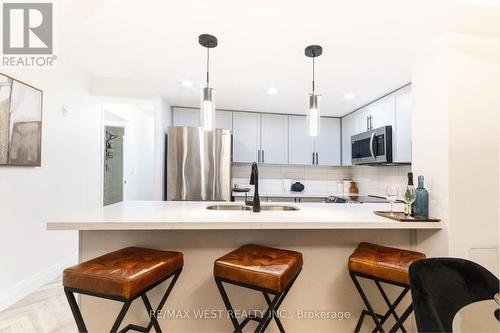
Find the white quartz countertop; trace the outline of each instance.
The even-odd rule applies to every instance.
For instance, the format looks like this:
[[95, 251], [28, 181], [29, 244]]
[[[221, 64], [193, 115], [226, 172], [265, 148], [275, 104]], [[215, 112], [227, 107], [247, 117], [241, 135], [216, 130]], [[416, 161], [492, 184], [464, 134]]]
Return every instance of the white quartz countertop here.
[[[442, 229], [441, 222], [398, 222], [375, 215], [373, 210], [389, 210], [389, 204], [343, 204], [321, 203], [283, 203], [301, 208], [297, 211], [264, 211], [256, 214], [251, 211], [222, 211], [205, 209], [210, 204], [228, 204], [241, 205], [241, 203], [202, 202], [127, 201], [61, 218], [56, 218], [47, 223], [47, 230], [191, 230], [280, 229], [396, 229]], [[275, 205], [280, 203], [263, 203], [261, 205]], [[395, 204], [395, 208], [401, 209], [402, 205]]]

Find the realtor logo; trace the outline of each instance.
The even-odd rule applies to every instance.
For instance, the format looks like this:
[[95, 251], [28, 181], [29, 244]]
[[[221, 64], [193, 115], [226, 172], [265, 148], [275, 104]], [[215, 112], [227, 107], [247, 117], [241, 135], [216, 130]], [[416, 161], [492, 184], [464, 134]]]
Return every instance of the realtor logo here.
[[7, 1], [3, 0], [2, 9], [2, 20], [3, 54], [1, 60], [1, 66], [11, 67], [15, 66], [30, 67], [54, 67], [57, 57], [54, 53], [54, 12], [53, 3], [47, 0], [43, 1], [31, 0], [32, 2]]
[[3, 54], [52, 54], [53, 50], [53, 3], [3, 3]]

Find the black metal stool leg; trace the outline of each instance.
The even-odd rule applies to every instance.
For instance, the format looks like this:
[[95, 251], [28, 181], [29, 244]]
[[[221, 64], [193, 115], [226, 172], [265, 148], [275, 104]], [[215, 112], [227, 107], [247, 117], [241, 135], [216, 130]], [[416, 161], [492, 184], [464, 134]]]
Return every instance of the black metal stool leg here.
[[[381, 322], [382, 326], [385, 322], [390, 316], [391, 314], [395, 319], [397, 323], [400, 319], [400, 318], [395, 311], [395, 310], [404, 297], [408, 292], [409, 291], [409, 287], [404, 287], [404, 289], [393, 303], [391, 303], [387, 295], [383, 289], [379, 281], [375, 280], [375, 283], [385, 302], [388, 307], [388, 310], [381, 320]], [[404, 326], [405, 325], [401, 325], [401, 329], [403, 333], [407, 332]]]
[[77, 303], [73, 292], [70, 291], [66, 288], [64, 288], [65, 293], [77, 326], [79, 332], [82, 333], [87, 333], [87, 329], [85, 325], [84, 321]]
[[[281, 322], [279, 317], [277, 316], [274, 317], [274, 318], [279, 329], [280, 333], [285, 333], [285, 331], [283, 326]], [[268, 305], [269, 306], [271, 306], [272, 302], [269, 296], [266, 292], [263, 292], [263, 294], [265, 298]], [[277, 306], [276, 310], [278, 310], [279, 304], [277, 304]]]
[[[379, 320], [377, 315], [374, 311], [363, 290], [362, 289], [360, 284], [355, 275], [351, 273], [351, 277], [354, 283], [356, 288], [367, 308], [368, 313], [372, 318], [375, 324], [378, 331], [383, 333], [385, 332]], [[358, 320], [357, 329], [359, 325], [359, 329], [360, 328], [364, 317], [362, 313], [359, 322]]]
[[413, 304], [410, 304], [409, 306], [402, 315], [401, 317], [394, 325], [389, 331], [390, 332], [396, 332], [399, 328], [403, 328], [403, 324], [405, 321], [413, 311]]
[[216, 283], [224, 303], [230, 317], [232, 323], [234, 327], [234, 332], [241, 332], [240, 325], [237, 319], [236, 318], [234, 310], [230, 302], [226, 292], [221, 281], [219, 279], [215, 278]]
[[285, 293], [283, 292], [275, 296], [268, 308], [264, 314], [261, 321], [257, 327], [255, 331], [255, 333], [260, 333], [264, 332], [271, 321], [276, 315], [275, 310], [277, 305], [280, 301]]
[[149, 332], [154, 325], [155, 330], [157, 333], [161, 333], [162, 332], [160, 326], [158, 322], [157, 317], [158, 310], [154, 313], [150, 302], [146, 294], [143, 294], [141, 297], [146, 308], [149, 316], [150, 316], [150, 321], [146, 329]]
[[112, 333], [116, 333], [122, 322], [130, 306], [131, 302], [129, 301], [125, 301], [119, 314], [115, 321], [113, 326], [110, 331]]

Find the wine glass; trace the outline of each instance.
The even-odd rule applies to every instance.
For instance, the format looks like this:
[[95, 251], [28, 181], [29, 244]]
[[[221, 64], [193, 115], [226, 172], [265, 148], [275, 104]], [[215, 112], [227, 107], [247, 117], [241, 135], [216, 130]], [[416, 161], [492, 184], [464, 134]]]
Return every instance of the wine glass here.
[[394, 215], [393, 209], [393, 205], [397, 198], [398, 194], [398, 190], [396, 186], [390, 185], [386, 187], [386, 197], [390, 202], [391, 209], [390, 210], [390, 214], [393, 215]]
[[409, 215], [411, 214], [411, 206], [416, 199], [416, 190], [414, 186], [413, 186], [410, 185], [405, 188], [404, 197], [405, 202], [407, 206], [407, 211], [406, 209], [407, 215]]

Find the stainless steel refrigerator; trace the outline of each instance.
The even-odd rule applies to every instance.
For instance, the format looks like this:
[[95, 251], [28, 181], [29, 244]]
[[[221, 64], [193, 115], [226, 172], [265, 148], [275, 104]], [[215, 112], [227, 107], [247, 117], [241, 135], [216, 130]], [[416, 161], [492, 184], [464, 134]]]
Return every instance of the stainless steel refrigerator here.
[[195, 127], [177, 127], [173, 126], [168, 128], [167, 159], [167, 200], [185, 200], [230, 201], [231, 197], [231, 134], [229, 129], [218, 129], [211, 131], [205, 131], [201, 128]]

